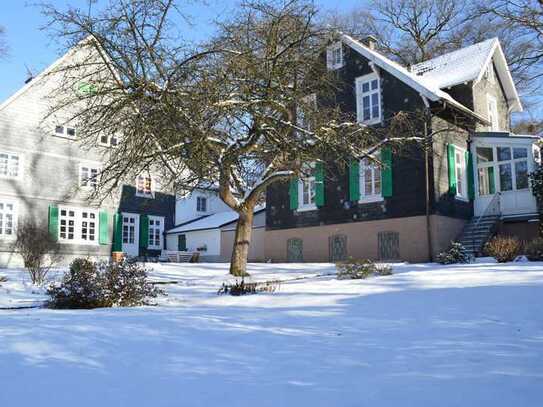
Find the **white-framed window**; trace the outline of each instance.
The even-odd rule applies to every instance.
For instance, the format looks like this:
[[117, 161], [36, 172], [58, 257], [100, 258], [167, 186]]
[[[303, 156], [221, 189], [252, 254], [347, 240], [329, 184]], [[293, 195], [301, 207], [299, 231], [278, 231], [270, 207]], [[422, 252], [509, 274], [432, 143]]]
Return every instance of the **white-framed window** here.
[[494, 69], [492, 61], [491, 61], [485, 70], [484, 76], [491, 84], [495, 83], [495, 76]]
[[466, 157], [466, 150], [460, 148], [454, 145], [455, 149], [455, 165], [456, 187], [456, 198], [468, 200], [467, 172]]
[[0, 239], [11, 239], [15, 237], [16, 219], [16, 207], [14, 202], [1, 200], [0, 203]]
[[71, 126], [60, 125], [56, 125], [55, 128], [54, 132], [54, 136], [66, 138], [71, 139], [76, 139], [77, 132], [75, 127]]
[[98, 230], [99, 226], [98, 217], [98, 211], [94, 209], [69, 207], [60, 206], [59, 209], [59, 241], [64, 243], [87, 244], [98, 244]]
[[492, 131], [499, 131], [499, 120], [498, 115], [497, 102], [495, 98], [493, 96], [487, 95], [488, 118], [490, 123], [491, 124], [489, 129]]
[[2, 151], [0, 151], [0, 178], [18, 178], [20, 174], [21, 159], [19, 154]]
[[81, 164], [79, 168], [79, 184], [81, 188], [96, 189], [98, 182], [99, 167], [92, 166], [85, 164]]
[[196, 207], [197, 212], [207, 212], [207, 197], [199, 196], [198, 195], [196, 202], [196, 203], [197, 209]]
[[154, 197], [154, 185], [153, 178], [149, 175], [139, 175], [136, 179], [136, 195], [143, 197]]
[[529, 174], [530, 170], [529, 161], [529, 150], [528, 146], [514, 145], [500, 145], [496, 146], [477, 146], [476, 149], [479, 192], [479, 196], [489, 195], [498, 191], [503, 192], [525, 190], [529, 189]]
[[337, 42], [327, 47], [327, 68], [330, 70], [335, 70], [340, 68], [344, 66], [343, 50], [343, 46], [341, 42]]
[[317, 107], [317, 98], [315, 93], [309, 95], [304, 97], [301, 101], [301, 105], [298, 105], [296, 110], [297, 116], [297, 125], [301, 128], [308, 129], [306, 130], [311, 130], [311, 124], [308, 119], [306, 112], [316, 111]]
[[378, 163], [368, 158], [365, 158], [360, 161], [360, 202], [366, 202], [379, 201], [383, 200], [382, 191], [382, 187], [381, 168]]
[[164, 228], [164, 218], [156, 216], [149, 216], [149, 230], [148, 249], [155, 249], [159, 250], [162, 249], [163, 243], [162, 243]]
[[136, 216], [129, 216], [123, 215], [122, 232], [122, 240], [123, 244], [135, 244], [136, 220]]
[[299, 201], [298, 210], [302, 211], [307, 210], [311, 210], [316, 209], [316, 204], [315, 200], [316, 194], [316, 181], [314, 176], [300, 178], [298, 185], [298, 191]]
[[99, 143], [101, 146], [108, 147], [116, 147], [119, 143], [119, 137], [116, 135], [102, 135], [100, 136], [99, 137]]
[[380, 84], [380, 77], [375, 73], [370, 73], [372, 74], [365, 75], [356, 79], [356, 91], [357, 113], [357, 119], [359, 123], [373, 124], [381, 122], [381, 107]]

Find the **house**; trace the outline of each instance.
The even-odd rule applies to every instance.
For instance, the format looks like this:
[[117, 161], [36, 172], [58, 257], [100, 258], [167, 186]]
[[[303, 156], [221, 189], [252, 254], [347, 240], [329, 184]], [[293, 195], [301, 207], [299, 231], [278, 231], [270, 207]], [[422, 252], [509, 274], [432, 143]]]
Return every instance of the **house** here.
[[[166, 246], [168, 251], [193, 252], [200, 252], [200, 260], [206, 262], [229, 262], [231, 257], [238, 215], [235, 211], [229, 209], [197, 217], [183, 223], [171, 229], [166, 231]], [[249, 261], [254, 262], [264, 261], [264, 252], [265, 212], [264, 208], [256, 208], [254, 216], [253, 229], [249, 255]], [[180, 214], [176, 211], [176, 216], [185, 217], [190, 208], [197, 204], [202, 193], [201, 191], [194, 191], [189, 198], [178, 204], [177, 208], [184, 208], [185, 212]], [[208, 191], [206, 197], [212, 202], [219, 198]], [[215, 203], [215, 208], [221, 208], [222, 201]]]
[[387, 146], [381, 150], [378, 157], [383, 165], [377, 165], [366, 159], [355, 161], [346, 169], [332, 161], [316, 166], [313, 176], [269, 186], [266, 196], [265, 258], [275, 261], [339, 261], [348, 257], [393, 260], [427, 261], [448, 247], [452, 240], [461, 239], [472, 253], [477, 254], [488, 237], [497, 230], [509, 233], [522, 232], [524, 238], [535, 236], [537, 228], [536, 202], [530, 190], [528, 175], [534, 168], [538, 152], [535, 137], [510, 134], [510, 115], [523, 109], [498, 39], [494, 38], [424, 62], [408, 69], [387, 58], [375, 49], [375, 40], [370, 38], [364, 43], [344, 34], [327, 49], [327, 66], [340, 80], [335, 102], [343, 111], [355, 113], [358, 121], [369, 126], [384, 126], [385, 121], [399, 111], [427, 112], [427, 134], [432, 134], [432, 150], [427, 159], [421, 146], [414, 143], [401, 153], [394, 152]]
[[55, 89], [60, 79], [56, 69], [67, 63], [81, 51], [71, 50], [39, 75], [25, 84], [21, 89], [0, 105], [0, 267], [15, 266], [21, 264], [21, 259], [12, 249], [17, 224], [29, 218], [47, 225], [51, 234], [58, 240], [65, 263], [76, 257], [87, 256], [97, 259], [108, 259], [113, 251], [122, 251], [129, 256], [146, 258], [159, 256], [165, 245], [164, 231], [174, 226], [175, 197], [161, 190], [158, 179], [151, 174], [130, 175], [113, 196], [101, 202], [89, 200], [89, 194], [96, 185], [96, 179], [106, 155], [121, 143], [123, 139], [115, 135], [102, 135], [97, 146], [84, 148], [78, 141], [78, 129], [76, 124], [52, 117], [44, 120], [49, 107], [47, 96]]

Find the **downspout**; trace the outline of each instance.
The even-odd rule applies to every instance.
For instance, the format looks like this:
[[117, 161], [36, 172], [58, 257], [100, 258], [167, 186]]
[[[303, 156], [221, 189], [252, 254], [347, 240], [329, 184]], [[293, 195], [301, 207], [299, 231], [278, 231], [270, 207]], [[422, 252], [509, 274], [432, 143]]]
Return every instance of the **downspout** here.
[[420, 95], [425, 105], [424, 114], [424, 132], [425, 144], [424, 148], [425, 170], [425, 213], [428, 254], [428, 259], [432, 262], [433, 254], [432, 233], [431, 228], [430, 205], [430, 193], [429, 150], [433, 145], [430, 139], [428, 126], [428, 122], [431, 116], [430, 113], [430, 108], [428, 99], [424, 95]]

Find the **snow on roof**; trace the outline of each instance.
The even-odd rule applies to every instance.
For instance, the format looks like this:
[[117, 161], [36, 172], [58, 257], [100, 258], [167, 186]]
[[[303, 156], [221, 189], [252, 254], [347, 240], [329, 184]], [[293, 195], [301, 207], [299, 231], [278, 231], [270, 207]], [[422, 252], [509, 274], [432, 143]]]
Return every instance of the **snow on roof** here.
[[200, 230], [213, 229], [218, 228], [226, 224], [238, 219], [238, 214], [234, 211], [225, 211], [204, 217], [174, 228], [167, 231], [167, 235], [168, 234]]
[[486, 64], [488, 57], [493, 50], [498, 40], [493, 38], [452, 52], [451, 52], [412, 66], [412, 72], [432, 82], [439, 88], [444, 88], [455, 85], [474, 80], [478, 77], [481, 71]]
[[369, 48], [360, 42], [345, 34], [341, 34], [341, 38], [343, 42], [365, 57], [373, 63], [396, 77], [417, 91], [423, 96], [432, 101], [442, 100], [454, 107], [470, 115], [485, 124], [489, 124], [488, 120], [484, 117], [479, 115], [470, 109], [458, 102], [447, 93], [441, 90], [435, 83], [426, 80], [423, 76], [419, 76], [409, 71], [404, 67], [381, 54]]
[[[238, 214], [232, 210], [221, 212], [207, 216], [201, 217], [183, 224], [167, 231], [166, 233], [169, 234], [201, 230], [205, 230], [219, 228], [225, 225], [233, 222], [238, 219]], [[261, 206], [257, 206], [254, 211], [255, 214], [265, 209], [265, 205]]]
[[522, 106], [508, 67], [506, 59], [500, 44], [498, 38], [492, 38], [431, 59], [412, 66], [411, 70], [418, 76], [425, 79], [427, 82], [440, 89], [446, 88], [467, 82], [480, 80], [490, 62], [494, 61], [496, 69], [503, 85], [508, 100], [515, 111], [522, 111]]

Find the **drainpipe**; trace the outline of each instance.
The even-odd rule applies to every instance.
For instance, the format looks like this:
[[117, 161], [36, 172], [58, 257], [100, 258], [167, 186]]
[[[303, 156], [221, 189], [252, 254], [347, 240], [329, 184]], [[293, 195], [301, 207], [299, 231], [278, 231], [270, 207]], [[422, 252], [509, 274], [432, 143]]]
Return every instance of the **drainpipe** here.
[[428, 121], [430, 117], [430, 111], [428, 99], [422, 95], [421, 96], [425, 106], [424, 113], [424, 132], [425, 144], [424, 148], [425, 168], [425, 213], [428, 254], [428, 258], [431, 262], [433, 258], [433, 250], [431, 226], [430, 207], [430, 183], [429, 174], [430, 176], [429, 167], [429, 148], [431, 148], [433, 144], [429, 138]]

